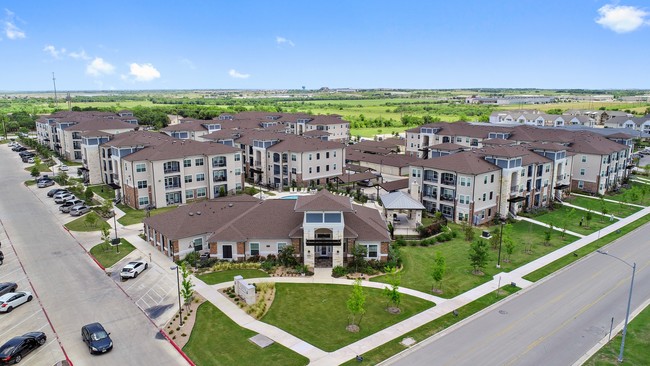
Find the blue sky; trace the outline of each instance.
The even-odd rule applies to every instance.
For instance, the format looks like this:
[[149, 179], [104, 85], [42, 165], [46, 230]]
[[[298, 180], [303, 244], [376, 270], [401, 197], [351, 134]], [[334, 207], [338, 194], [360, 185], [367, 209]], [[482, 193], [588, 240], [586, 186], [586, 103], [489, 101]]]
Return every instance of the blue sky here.
[[376, 1], [331, 0], [289, 1], [234, 1], [198, 0], [174, 1], [72, 1], [68, 0], [46, 1], [4, 0], [0, 11], [0, 91], [48, 90], [52, 88], [52, 71], [56, 76], [58, 90], [236, 89], [335, 88], [469, 88], [480, 87], [583, 88], [650, 88], [650, 4], [647, 0], [611, 1], [585, 0], [560, 1], [556, 0]]

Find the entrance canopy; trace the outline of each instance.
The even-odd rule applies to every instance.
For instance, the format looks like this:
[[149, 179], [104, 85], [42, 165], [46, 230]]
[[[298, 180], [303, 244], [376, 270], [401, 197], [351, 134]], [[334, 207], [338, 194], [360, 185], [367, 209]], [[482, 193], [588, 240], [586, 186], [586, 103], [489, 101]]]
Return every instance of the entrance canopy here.
[[393, 192], [380, 196], [382, 203], [386, 210], [424, 210], [425, 208], [421, 203], [417, 201], [412, 198], [407, 194], [403, 192], [397, 191], [398, 192]]

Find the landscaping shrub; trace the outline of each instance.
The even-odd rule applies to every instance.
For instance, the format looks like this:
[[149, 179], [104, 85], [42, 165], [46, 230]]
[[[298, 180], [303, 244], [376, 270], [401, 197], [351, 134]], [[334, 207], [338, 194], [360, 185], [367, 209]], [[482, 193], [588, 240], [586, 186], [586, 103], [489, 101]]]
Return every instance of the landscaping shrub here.
[[332, 276], [336, 278], [341, 277], [347, 274], [348, 273], [347, 269], [342, 266], [337, 266], [332, 269]]
[[406, 245], [406, 241], [402, 238], [398, 238], [395, 242], [394, 245], [397, 246], [404, 246]]

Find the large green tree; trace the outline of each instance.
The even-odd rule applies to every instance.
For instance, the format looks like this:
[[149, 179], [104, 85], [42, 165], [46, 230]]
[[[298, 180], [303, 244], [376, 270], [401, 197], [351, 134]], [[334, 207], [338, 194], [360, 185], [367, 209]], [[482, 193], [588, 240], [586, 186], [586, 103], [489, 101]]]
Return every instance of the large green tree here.
[[483, 240], [479, 239], [471, 244], [469, 250], [468, 257], [472, 266], [474, 267], [473, 274], [478, 275], [482, 275], [482, 270], [485, 266], [489, 258], [489, 254], [488, 247], [487, 243]]

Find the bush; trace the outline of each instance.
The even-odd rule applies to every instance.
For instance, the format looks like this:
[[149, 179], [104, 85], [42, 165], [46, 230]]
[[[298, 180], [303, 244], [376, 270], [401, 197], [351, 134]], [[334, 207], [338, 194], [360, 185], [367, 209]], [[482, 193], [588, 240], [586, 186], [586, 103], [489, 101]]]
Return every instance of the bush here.
[[332, 277], [339, 278], [337, 277], [341, 277], [347, 274], [348, 273], [347, 269], [342, 266], [337, 266], [332, 269]]
[[397, 246], [404, 246], [406, 245], [406, 241], [402, 238], [398, 238], [395, 242], [394, 245]]
[[274, 268], [275, 264], [275, 262], [274, 261], [270, 261], [267, 259], [266, 261], [262, 262], [261, 267], [261, 269], [268, 272], [272, 270]]

